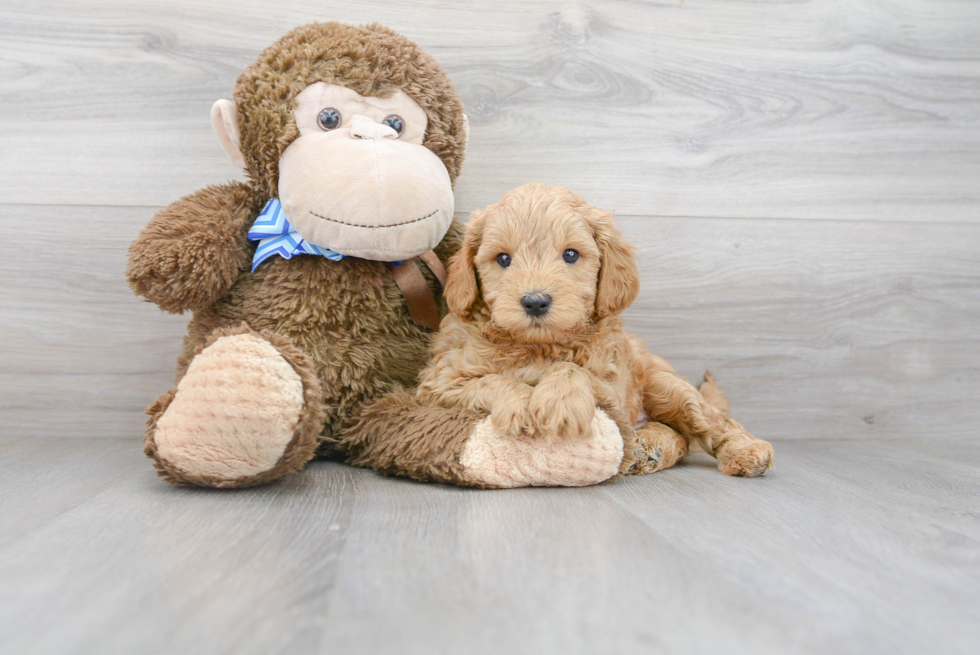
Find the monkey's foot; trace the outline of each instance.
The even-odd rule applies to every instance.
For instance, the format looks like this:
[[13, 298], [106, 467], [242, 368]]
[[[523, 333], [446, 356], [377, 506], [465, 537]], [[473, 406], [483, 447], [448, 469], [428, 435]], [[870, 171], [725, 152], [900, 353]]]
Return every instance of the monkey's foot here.
[[636, 430], [634, 445], [631, 452], [625, 454], [620, 470], [623, 475], [638, 475], [652, 473], [672, 467], [684, 456], [688, 453], [688, 439], [667, 425], [652, 421]]
[[467, 440], [459, 459], [468, 482], [475, 485], [502, 488], [533, 486], [585, 486], [600, 483], [617, 474], [623, 457], [623, 439], [616, 423], [601, 410], [597, 409], [593, 418], [590, 436], [571, 441], [560, 438], [502, 434], [494, 428], [489, 417], [477, 423]]
[[215, 334], [208, 345], [195, 356], [176, 389], [165, 394], [146, 412], [151, 415], [144, 442], [146, 454], [154, 459], [161, 476], [173, 483], [215, 487], [247, 487], [274, 480], [299, 470], [313, 455], [320, 426], [319, 386], [304, 369], [307, 364], [301, 353], [285, 343], [273, 344], [268, 339], [244, 327]]
[[727, 475], [750, 477], [761, 476], [773, 467], [774, 450], [772, 444], [753, 436], [736, 423], [730, 421], [728, 430], [722, 438], [721, 444], [716, 450], [715, 454], [718, 464], [718, 469]]

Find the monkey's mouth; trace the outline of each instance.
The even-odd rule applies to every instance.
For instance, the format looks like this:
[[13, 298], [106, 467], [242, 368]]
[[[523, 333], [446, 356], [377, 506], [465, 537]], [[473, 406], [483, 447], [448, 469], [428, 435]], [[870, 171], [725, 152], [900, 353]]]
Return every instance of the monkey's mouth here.
[[393, 228], [421, 222], [433, 217], [441, 210], [437, 209], [422, 217], [388, 225], [367, 225], [354, 223], [333, 218], [321, 215], [312, 211], [308, 213], [318, 218], [335, 223], [353, 227], [374, 229], [389, 228]]

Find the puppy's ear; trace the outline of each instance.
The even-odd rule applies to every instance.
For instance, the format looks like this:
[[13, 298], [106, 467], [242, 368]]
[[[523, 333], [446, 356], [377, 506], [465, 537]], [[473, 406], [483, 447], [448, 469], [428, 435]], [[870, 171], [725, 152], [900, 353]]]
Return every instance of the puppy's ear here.
[[483, 228], [485, 221], [484, 212], [473, 211], [467, 224], [462, 247], [450, 259], [445, 295], [448, 307], [451, 312], [464, 318], [470, 315], [478, 297], [477, 275], [474, 264], [474, 259], [482, 238]]
[[639, 276], [635, 260], [635, 249], [630, 243], [626, 242], [613, 222], [613, 213], [592, 207], [590, 220], [601, 255], [600, 270], [595, 305], [596, 314], [600, 319], [619, 314], [631, 305], [639, 293]]

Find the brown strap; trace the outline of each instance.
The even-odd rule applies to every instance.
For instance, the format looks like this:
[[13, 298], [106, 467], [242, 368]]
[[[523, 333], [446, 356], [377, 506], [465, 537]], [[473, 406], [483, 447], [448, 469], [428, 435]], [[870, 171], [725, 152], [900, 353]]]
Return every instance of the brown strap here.
[[434, 251], [428, 251], [420, 256], [427, 266], [435, 276], [439, 282], [441, 288], [445, 291], [447, 280], [447, 272], [443, 264]]
[[438, 329], [440, 321], [439, 311], [431, 291], [418, 266], [412, 258], [398, 265], [388, 264], [396, 283], [406, 301], [411, 318], [416, 323], [434, 330]]

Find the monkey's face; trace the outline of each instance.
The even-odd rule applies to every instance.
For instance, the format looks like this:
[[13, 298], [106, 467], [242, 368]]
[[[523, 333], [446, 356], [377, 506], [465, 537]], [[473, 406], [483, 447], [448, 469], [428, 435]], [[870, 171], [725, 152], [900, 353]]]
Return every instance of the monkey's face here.
[[427, 252], [439, 244], [451, 226], [454, 209], [452, 187], [463, 160], [468, 134], [463, 106], [445, 72], [436, 60], [403, 36], [379, 24], [356, 26], [330, 21], [297, 27], [264, 50], [237, 78], [233, 100], [217, 100], [211, 111], [212, 125], [224, 150], [248, 175], [256, 206], [277, 196], [292, 227], [311, 243], [343, 254], [383, 261], [403, 260]]
[[427, 125], [426, 111], [400, 89], [388, 98], [363, 96], [343, 86], [318, 82], [306, 87], [296, 98], [295, 120], [300, 135], [284, 150], [279, 163], [279, 199], [292, 226], [308, 241], [342, 254], [380, 261], [405, 260], [433, 249], [445, 235], [453, 218], [454, 202], [450, 177], [442, 160], [422, 144]]

